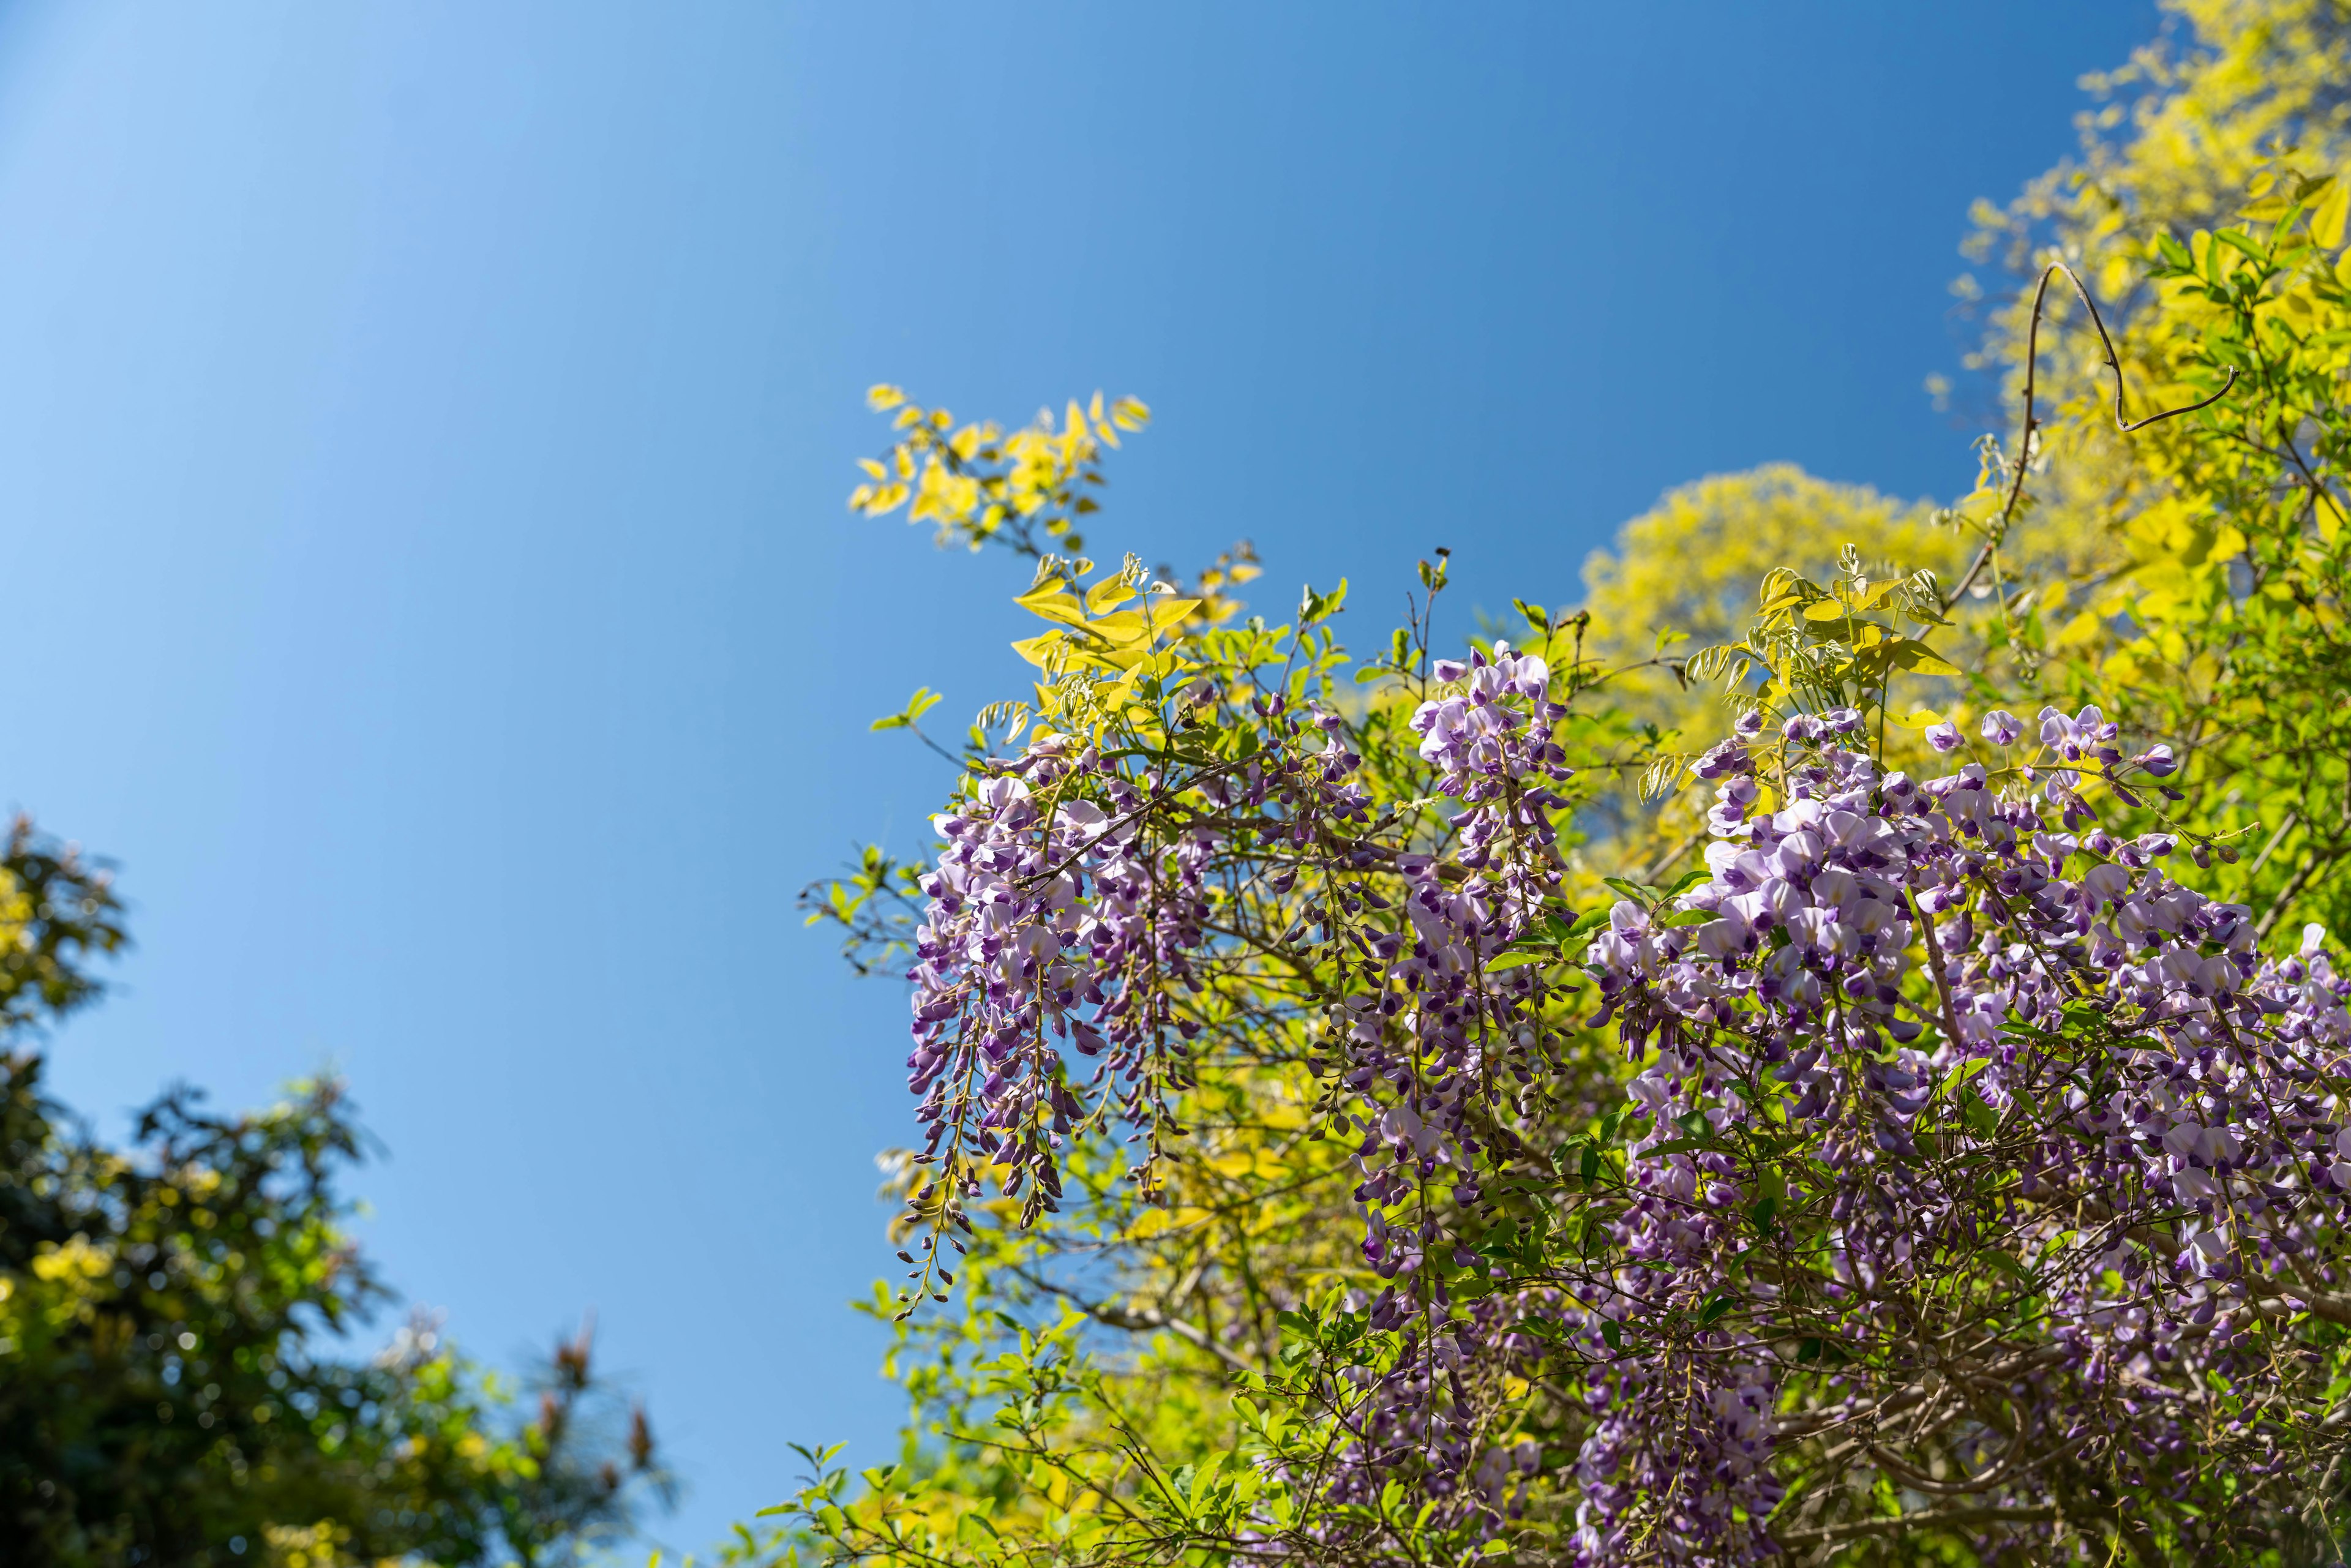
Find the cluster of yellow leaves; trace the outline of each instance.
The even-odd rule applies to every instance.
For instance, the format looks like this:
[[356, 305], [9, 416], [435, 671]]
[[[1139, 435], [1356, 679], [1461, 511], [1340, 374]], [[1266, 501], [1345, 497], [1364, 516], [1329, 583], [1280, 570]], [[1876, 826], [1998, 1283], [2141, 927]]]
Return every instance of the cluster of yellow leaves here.
[[1226, 623], [1238, 612], [1243, 601], [1226, 591], [1244, 585], [1263, 574], [1252, 544], [1246, 538], [1228, 550], [1220, 554], [1215, 562], [1197, 575], [1191, 592], [1200, 602], [1186, 630], [1194, 632]]
[[110, 1293], [105, 1283], [115, 1266], [112, 1249], [76, 1235], [63, 1243], [44, 1243], [33, 1260], [28, 1280], [0, 1272], [0, 1365], [77, 1322], [94, 1322]]
[[[2095, 288], [2131, 381], [2131, 417], [2199, 398], [2162, 372], [2147, 353], [2150, 319], [2164, 312], [2145, 261], [2158, 235], [2184, 244], [2237, 216], [2283, 152], [2305, 169], [2339, 169], [2351, 158], [2351, 100], [2340, 85], [2351, 77], [2351, 16], [2337, 0], [2163, 0], [2179, 27], [2137, 51], [2127, 67], [2085, 78], [2085, 87], [2109, 101], [2077, 117], [2079, 152], [2033, 180], [2006, 206], [1979, 202], [1965, 252], [2015, 279], [2030, 278], [2051, 257], [2070, 263]], [[2125, 565], [2114, 520], [2145, 505], [2141, 444], [2084, 411], [2106, 394], [2096, 337], [2062, 298], [2042, 337], [2042, 378], [2073, 406], [2040, 434], [2036, 530], [2068, 548], [2042, 575], [2080, 580], [2102, 578]], [[1991, 310], [1984, 342], [1967, 364], [2001, 372], [2011, 410], [2022, 382], [2029, 290]], [[1964, 299], [1984, 298], [1987, 286], [1970, 274], [1954, 286]]]
[[1082, 548], [1075, 520], [1100, 508], [1086, 488], [1103, 483], [1095, 465], [1102, 448], [1120, 445], [1119, 434], [1139, 431], [1149, 422], [1149, 408], [1130, 396], [1106, 405], [1099, 391], [1084, 408], [1072, 399], [1058, 423], [1049, 409], [1029, 424], [1008, 434], [991, 422], [967, 423], [957, 429], [948, 410], [927, 410], [909, 401], [902, 389], [883, 383], [870, 390], [867, 402], [877, 411], [892, 413], [898, 438], [880, 458], [862, 461], [867, 477], [849, 497], [852, 509], [876, 517], [907, 506], [909, 522], [934, 521], [941, 543], [959, 542], [975, 549], [997, 538], [1029, 554], [1040, 556], [1048, 546]]
[[[1938, 528], [1928, 502], [1899, 502], [1867, 486], [1821, 480], [1789, 464], [1774, 464], [1736, 474], [1709, 476], [1670, 490], [1651, 510], [1622, 526], [1613, 548], [1595, 551], [1585, 565], [1586, 607], [1593, 618], [1588, 644], [1602, 659], [1626, 665], [1653, 656], [1656, 633], [1667, 628], [1698, 645], [1736, 639], [1753, 612], [1758, 583], [1772, 569], [1789, 565], [1808, 578], [1825, 578], [1835, 570], [1839, 550], [1849, 541], [1865, 541], [1873, 570], [1887, 578], [1924, 568], [1950, 581], [1966, 564], [1966, 545], [1948, 528]], [[1667, 673], [1636, 683], [1633, 690], [1661, 696], [1679, 689]], [[1679, 717], [1678, 707], [1668, 704], [1659, 714]]]
[[[2111, 314], [2130, 318], [2144, 276], [2135, 260], [2156, 231], [2184, 238], [2192, 229], [2216, 227], [2240, 210], [2250, 183], [2282, 145], [2323, 156], [2351, 134], [2351, 100], [2341, 89], [2351, 68], [2351, 21], [2337, 0], [2164, 0], [2164, 9], [2185, 25], [2186, 46], [2170, 32], [2136, 51], [2127, 67], [2084, 78], [2086, 89], [2109, 101], [2077, 117], [2080, 152], [2036, 178], [2006, 208], [1978, 203], [1968, 250], [1978, 260], [1998, 260], [2011, 274], [2028, 274], [2052, 244], [2085, 271]], [[1979, 363], [2015, 368], [2018, 357], [2012, 329], [2022, 319], [2010, 312]], [[1961, 279], [1962, 294], [1981, 292], [1974, 278]]]
[[1045, 674], [1037, 685], [1038, 713], [1060, 731], [1094, 737], [1122, 720], [1151, 729], [1155, 716], [1137, 699], [1190, 666], [1171, 646], [1202, 606], [1201, 599], [1176, 596], [1165, 584], [1155, 583], [1133, 557], [1123, 569], [1080, 591], [1074, 586], [1091, 573], [1092, 562], [1049, 557], [1041, 563], [1037, 581], [1015, 601], [1053, 629], [1012, 643], [1013, 648]]
[[1051, 674], [1072, 669], [1098, 670], [1117, 676], [1130, 676], [1144, 665], [1162, 640], [1181, 631], [1201, 601], [1144, 591], [1127, 573], [1103, 578], [1080, 597], [1061, 574], [1048, 574], [1015, 602], [1054, 625], [1056, 629], [1012, 644], [1024, 658]]
[[264, 1568], [403, 1568], [399, 1561], [362, 1557], [349, 1551], [352, 1531], [334, 1520], [323, 1520], [308, 1526], [272, 1525], [266, 1528], [258, 1559]]
[[[2048, 631], [2062, 683], [2116, 692], [2125, 720], [2179, 747], [2191, 796], [2219, 802], [2184, 824], [2220, 838], [2257, 834], [2262, 847], [2242, 871], [2223, 874], [2220, 892], [2262, 912], [2262, 921], [2351, 918], [2351, 895], [2330, 873], [2351, 846], [2351, 813], [2342, 804], [2351, 727], [2343, 709], [2351, 544], [2345, 535], [2344, 389], [2351, 373], [2351, 252], [2346, 251], [2351, 145], [2335, 146], [2334, 168], [2306, 172], [2300, 153], [2254, 176], [2236, 223], [2152, 238], [2139, 264], [2152, 279], [2126, 350], [2135, 375], [2166, 403], [2230, 390], [2211, 411], [2143, 432], [2138, 463], [2113, 491], [2107, 516], [2124, 563], [2103, 577], [2049, 587], [2046, 602], [2072, 612]], [[2070, 422], [2088, 418], [2085, 397], [2066, 406]]]

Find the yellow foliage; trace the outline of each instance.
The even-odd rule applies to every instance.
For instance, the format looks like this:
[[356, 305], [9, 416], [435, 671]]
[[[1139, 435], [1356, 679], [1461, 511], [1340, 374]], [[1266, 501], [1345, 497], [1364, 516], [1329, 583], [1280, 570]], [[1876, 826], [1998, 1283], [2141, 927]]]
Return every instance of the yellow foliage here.
[[1084, 542], [1073, 525], [1078, 517], [1099, 508], [1088, 488], [1102, 482], [1094, 465], [1103, 447], [1120, 446], [1119, 432], [1137, 432], [1148, 423], [1150, 410], [1138, 399], [1123, 397], [1106, 406], [1099, 391], [1084, 408], [1073, 398], [1059, 420], [1045, 409], [1028, 426], [1008, 433], [993, 423], [968, 423], [948, 434], [955, 423], [947, 410], [927, 410], [908, 401], [903, 390], [884, 383], [870, 390], [867, 402], [878, 412], [894, 412], [893, 425], [902, 434], [883, 459], [860, 462], [870, 481], [851, 492], [849, 506], [866, 517], [881, 517], [907, 505], [909, 522], [934, 521], [940, 544], [961, 543], [976, 549], [995, 538], [1034, 558], [1051, 547], [1077, 549]]
[[45, 1243], [33, 1260], [33, 1271], [37, 1278], [49, 1282], [64, 1283], [84, 1279], [95, 1280], [106, 1276], [113, 1267], [113, 1257], [110, 1249], [94, 1246], [84, 1236], [75, 1235], [63, 1243]]
[[[1755, 610], [1757, 586], [1770, 570], [1786, 565], [1814, 580], [1833, 574], [1841, 548], [1853, 543], [1865, 549], [1874, 575], [1892, 577], [1924, 568], [1949, 580], [1964, 568], [1969, 548], [1949, 528], [1938, 528], [1927, 502], [1903, 503], [1866, 486], [1821, 480], [1789, 464], [1774, 464], [1740, 473], [1709, 476], [1677, 487], [1619, 530], [1614, 549], [1595, 551], [1585, 565], [1586, 606], [1593, 618], [1587, 643], [1605, 661], [1626, 665], [1652, 658], [1658, 631], [1681, 632], [1695, 647], [1738, 638]], [[1629, 688], [1657, 695], [1678, 689], [1669, 674], [1660, 672]], [[1658, 716], [1682, 716], [1683, 704], [1659, 704]]]

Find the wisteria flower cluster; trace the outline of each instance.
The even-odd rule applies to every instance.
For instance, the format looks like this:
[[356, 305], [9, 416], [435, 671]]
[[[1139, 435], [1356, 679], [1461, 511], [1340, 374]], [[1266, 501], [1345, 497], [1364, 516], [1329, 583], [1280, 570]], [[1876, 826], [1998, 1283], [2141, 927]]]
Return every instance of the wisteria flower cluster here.
[[1549, 696], [1551, 672], [1541, 657], [1499, 643], [1465, 662], [1437, 661], [1431, 674], [1457, 690], [1422, 703], [1409, 719], [1421, 758], [1437, 770], [1437, 794], [1462, 803], [1448, 820], [1458, 846], [1449, 857], [1411, 852], [1395, 857], [1406, 921], [1392, 933], [1358, 939], [1365, 959], [1343, 1003], [1348, 1020], [1342, 1082], [1361, 1096], [1353, 1197], [1365, 1215], [1364, 1260], [1384, 1285], [1367, 1304], [1370, 1326], [1400, 1333], [1399, 1353], [1343, 1423], [1353, 1437], [1336, 1495], [1371, 1497], [1401, 1468], [1416, 1474], [1435, 1496], [1466, 1505], [1452, 1515], [1499, 1518], [1497, 1482], [1516, 1461], [1485, 1441], [1460, 1390], [1461, 1368], [1495, 1354], [1520, 1360], [1533, 1346], [1518, 1327], [1541, 1301], [1455, 1302], [1440, 1273], [1423, 1269], [1428, 1248], [1453, 1245], [1452, 1227], [1421, 1201], [1441, 1182], [1447, 1205], [1474, 1207], [1482, 1200], [1481, 1173], [1518, 1153], [1515, 1136], [1489, 1113], [1498, 1088], [1532, 1084], [1543, 1070], [1541, 988], [1532, 969], [1493, 965], [1534, 928], [1559, 883], [1555, 811], [1568, 803], [1554, 789], [1573, 775], [1551, 729], [1568, 711]]
[[[1155, 772], [1132, 779], [1097, 750], [1050, 734], [980, 780], [956, 808], [932, 819], [945, 847], [920, 886], [928, 904], [914, 937], [909, 1088], [923, 1098], [924, 1159], [944, 1165], [965, 1191], [977, 1191], [982, 1168], [1006, 1166], [1008, 1197], [1029, 1186], [1028, 1217], [1052, 1210], [1061, 1192], [1060, 1152], [1080, 1125], [1098, 1117], [1130, 1124], [1153, 1135], [1169, 1119], [1168, 1091], [1181, 1082], [1182, 1040], [1197, 1031], [1174, 1006], [1205, 943], [1204, 873], [1232, 831], [1197, 810], [1169, 831], [1170, 780]], [[1275, 697], [1263, 713], [1284, 746], [1184, 781], [1196, 801], [1276, 815], [1270, 835], [1301, 842], [1321, 824], [1361, 817], [1364, 792], [1350, 777], [1361, 760], [1331, 738], [1330, 716], [1310, 714], [1302, 725]], [[1090, 1086], [1072, 1082], [1067, 1052], [1096, 1061]]]
[[[1589, 1310], [1614, 1322], [1694, 1320], [1698, 1331], [1624, 1357], [1604, 1377], [1608, 1414], [1583, 1447], [1583, 1560], [1761, 1561], [1776, 1549], [1774, 1444], [1836, 1436], [1872, 1448], [1874, 1425], [1901, 1412], [1906, 1430], [1874, 1441], [1877, 1461], [1935, 1493], [1979, 1498], [1990, 1533], [2040, 1528], [2054, 1469], [2142, 1476], [2185, 1446], [2210, 1393], [2265, 1370], [2246, 1329], [2259, 1318], [2339, 1305], [2350, 1134], [2340, 1100], [2351, 1022], [2317, 927], [2283, 961], [2259, 955], [2250, 910], [2208, 900], [2168, 875], [2175, 837], [2086, 831], [2081, 767], [2119, 794], [2171, 768], [2166, 749], [2123, 758], [2112, 726], [2095, 710], [2043, 714], [2040, 737], [2066, 767], [2039, 774], [2014, 757], [1919, 783], [1842, 747], [1842, 723], [1790, 723], [1780, 779], [1765, 780], [1742, 740], [1726, 743], [1698, 766], [1719, 782], [1705, 875], [1673, 902], [1699, 919], [1663, 929], [1649, 912], [1623, 902], [1587, 956], [1637, 1074], [1626, 1204], [1613, 1227], [1624, 1260]], [[1865, 1340], [1910, 1349], [1844, 1373], [1841, 1402], [1777, 1417], [1784, 1380]], [[2298, 1461], [2250, 1409], [2195, 1437], [2227, 1452], [2246, 1486]], [[2025, 727], [1997, 712], [1981, 727], [1993, 747], [2014, 747]], [[2030, 1332], [2003, 1332], [2002, 1309], [2030, 1302]], [[1764, 1177], [1782, 1184], [1758, 1214]], [[1912, 1332], [1874, 1340], [1877, 1321]], [[1784, 805], [1759, 809], [1767, 782]]]

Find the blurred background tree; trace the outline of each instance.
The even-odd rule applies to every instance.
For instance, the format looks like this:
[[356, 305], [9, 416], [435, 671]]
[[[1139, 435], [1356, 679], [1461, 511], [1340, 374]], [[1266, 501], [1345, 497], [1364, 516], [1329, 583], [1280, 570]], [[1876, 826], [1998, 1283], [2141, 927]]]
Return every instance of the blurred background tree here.
[[536, 1372], [537, 1409], [444, 1341], [434, 1318], [413, 1316], [376, 1355], [360, 1354], [350, 1337], [393, 1298], [346, 1229], [352, 1206], [339, 1186], [367, 1145], [351, 1107], [332, 1080], [294, 1085], [283, 1103], [239, 1116], [207, 1113], [198, 1091], [174, 1087], [141, 1113], [128, 1146], [110, 1146], [42, 1092], [44, 1030], [101, 992], [90, 962], [124, 946], [121, 908], [107, 873], [17, 820], [0, 860], [0, 1533], [11, 1568], [273, 1563], [306, 1568], [398, 1559], [440, 1564], [567, 1563], [626, 1534], [642, 1504], [670, 1490], [642, 1409], [627, 1409], [592, 1369], [592, 1334], [584, 1327]]

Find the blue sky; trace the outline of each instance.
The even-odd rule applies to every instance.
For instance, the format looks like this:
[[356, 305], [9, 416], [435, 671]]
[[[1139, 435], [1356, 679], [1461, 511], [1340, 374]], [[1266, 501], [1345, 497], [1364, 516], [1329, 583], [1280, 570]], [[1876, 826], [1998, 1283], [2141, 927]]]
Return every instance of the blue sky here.
[[1416, 556], [1449, 545], [1466, 604], [1573, 601], [1583, 554], [1675, 482], [1776, 458], [1912, 496], [1970, 483], [1969, 426], [1933, 413], [1920, 383], [1959, 360], [1948, 288], [1970, 200], [2004, 196], [2073, 145], [2077, 79], [2154, 33], [2147, 5], [1115, 5], [89, 4], [0, 12], [0, 528], [12, 614], [0, 796], [120, 862], [139, 941], [113, 998], [56, 1040], [56, 1087], [106, 1122], [177, 1076], [238, 1104], [332, 1062], [391, 1153], [360, 1175], [369, 1244], [405, 1291], [494, 1358], [544, 1341], [590, 1305], [693, 1488], [664, 1537], [690, 1547], [789, 1490], [789, 1439], [845, 1438], [877, 1457], [899, 1409], [874, 1373], [881, 1338], [842, 1306], [886, 1264], [870, 1155], [905, 1135], [902, 995], [845, 975], [791, 894], [867, 838], [914, 850], [944, 768], [867, 723], [928, 683], [956, 714], [1020, 690], [1012, 562], [935, 552], [922, 531], [850, 519], [841, 498], [881, 431], [859, 394], [885, 378], [959, 413], [1012, 420], [1093, 388], [1147, 398], [1159, 420], [1122, 455], [1095, 547], [1191, 567], [1246, 535], [1267, 559], [1266, 607], [1348, 574], [1359, 638], [1381, 636]]

